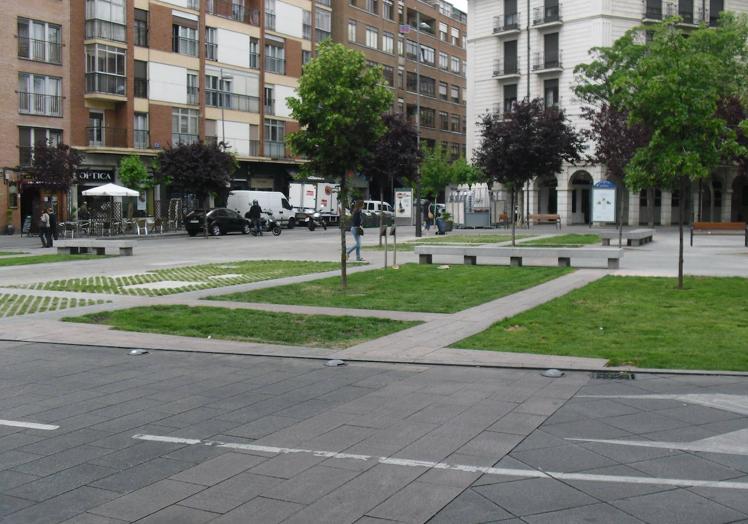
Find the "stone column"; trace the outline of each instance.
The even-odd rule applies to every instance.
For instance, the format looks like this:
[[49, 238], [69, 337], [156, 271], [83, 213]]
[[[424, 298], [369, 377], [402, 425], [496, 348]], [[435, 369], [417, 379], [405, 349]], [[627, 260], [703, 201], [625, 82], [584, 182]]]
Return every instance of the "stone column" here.
[[660, 220], [662, 226], [670, 226], [672, 223], [672, 192], [663, 190], [661, 192], [661, 211]]
[[564, 227], [571, 224], [572, 220], [571, 208], [571, 198], [573, 198], [573, 191], [568, 190], [566, 186], [557, 188], [557, 210], [560, 217], [561, 226]]
[[732, 219], [732, 204], [733, 190], [725, 188], [722, 192], [721, 222], [730, 222]]
[[[692, 208], [693, 212], [691, 216], [693, 217], [693, 222], [699, 221], [699, 198], [698, 183], [695, 183], [696, 189], [691, 193], [692, 201]], [[688, 214], [685, 218], [687, 222], [689, 218]], [[687, 214], [689, 212], [686, 210]]]
[[[538, 204], [539, 190], [531, 188], [529, 191], [527, 196], [529, 200], [529, 214], [538, 214]], [[525, 218], [529, 220], [529, 216]], [[526, 212], [526, 208], [524, 211]]]
[[636, 228], [639, 224], [639, 211], [640, 207], [639, 198], [639, 192], [631, 191], [629, 193], [628, 218], [628, 225]]

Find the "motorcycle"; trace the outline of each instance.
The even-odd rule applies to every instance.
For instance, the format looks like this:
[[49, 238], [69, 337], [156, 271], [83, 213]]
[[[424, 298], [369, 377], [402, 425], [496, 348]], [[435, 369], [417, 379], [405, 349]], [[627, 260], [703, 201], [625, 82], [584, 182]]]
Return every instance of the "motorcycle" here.
[[[275, 236], [279, 236], [282, 231], [279, 225], [272, 212], [268, 211], [264, 211], [263, 214], [267, 216], [260, 216], [260, 231], [265, 232], [271, 232]], [[254, 223], [252, 223], [251, 233], [254, 237], [258, 235], [257, 229], [254, 227]]]
[[304, 224], [307, 226], [310, 231], [314, 231], [316, 228], [321, 226], [325, 230], [327, 230], [327, 225], [325, 221], [321, 219], [321, 215], [320, 212], [315, 212], [313, 213], [307, 214]]

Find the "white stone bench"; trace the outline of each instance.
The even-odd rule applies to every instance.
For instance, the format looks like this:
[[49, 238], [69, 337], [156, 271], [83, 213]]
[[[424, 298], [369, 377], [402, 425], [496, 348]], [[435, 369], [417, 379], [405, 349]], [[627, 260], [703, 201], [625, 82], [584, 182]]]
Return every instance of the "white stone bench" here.
[[[622, 236], [625, 241], [627, 246], [639, 246], [653, 241], [654, 229], [635, 229], [631, 230], [624, 230]], [[609, 246], [612, 240], [617, 240], [619, 237], [619, 232], [616, 230], [605, 230], [598, 233], [600, 235], [603, 246]]]
[[525, 260], [542, 260], [555, 259], [558, 266], [567, 267], [576, 266], [582, 260], [597, 267], [602, 267], [610, 269], [618, 269], [620, 260], [623, 256], [623, 249], [591, 247], [577, 248], [525, 247], [456, 246], [426, 245], [415, 246], [415, 253], [419, 256], [419, 264], [432, 264], [434, 256], [462, 256], [466, 265], [475, 265], [478, 258], [509, 258], [509, 265], [516, 267], [522, 266]]
[[75, 240], [58, 241], [56, 244], [58, 254], [81, 254], [94, 253], [97, 255], [106, 255], [107, 248], [111, 251], [118, 250], [119, 255], [124, 256], [133, 256], [134, 241], [116, 240], [77, 239]]

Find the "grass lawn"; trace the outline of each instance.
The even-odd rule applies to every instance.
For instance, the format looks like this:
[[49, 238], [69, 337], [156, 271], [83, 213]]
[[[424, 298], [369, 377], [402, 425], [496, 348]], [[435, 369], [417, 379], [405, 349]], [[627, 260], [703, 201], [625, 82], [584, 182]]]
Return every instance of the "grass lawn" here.
[[[55, 254], [48, 255], [36, 255], [24, 256], [0, 259], [0, 267], [22, 265], [63, 262], [77, 260], [84, 260], [96, 258], [104, 258], [96, 255], [77, 255]], [[8, 253], [4, 256], [10, 255], [16, 253]]]
[[13, 294], [4, 293], [0, 295], [0, 318], [67, 309], [71, 308], [87, 306], [104, 303], [104, 300], [96, 300], [76, 298], [40, 296]]
[[197, 337], [292, 345], [334, 348], [344, 348], [414, 326], [419, 322], [396, 321], [387, 319], [317, 315], [306, 315], [213, 307], [192, 307], [180, 305], [159, 305], [96, 313], [63, 319], [67, 321], [110, 325], [119, 330], [156, 333]]
[[[30, 289], [103, 293], [145, 296], [155, 296], [248, 283], [303, 274], [333, 270], [340, 266], [337, 262], [292, 261], [274, 260], [259, 260], [257, 261], [242, 261], [160, 269], [141, 274], [118, 277], [96, 276], [61, 280], [16, 286]], [[156, 286], [158, 282], [170, 282], [169, 287], [132, 287], [152, 284]], [[71, 255], [80, 259], [81, 255]]]
[[669, 278], [622, 277], [609, 276], [538, 307], [498, 323], [483, 332], [456, 343], [453, 347], [542, 354], [605, 358], [613, 365], [632, 365], [640, 367], [748, 371], [748, 352], [745, 347], [748, 336], [748, 278], [687, 277], [684, 290], [675, 290], [676, 280]]
[[[434, 235], [404, 242], [399, 242], [397, 247], [399, 251], [406, 251], [413, 252], [415, 246], [420, 244], [422, 245], [426, 244], [430, 245], [439, 244], [465, 244], [476, 245], [487, 244], [511, 241], [511, 234], [477, 234], [473, 235], [461, 234], [449, 234], [442, 236], [438, 236]], [[366, 246], [362, 249], [369, 250], [383, 251], [385, 246], [372, 245]], [[389, 249], [392, 250], [392, 238], [388, 237]], [[528, 235], [517, 235], [517, 239], [526, 237]]]
[[596, 234], [567, 234], [558, 236], [536, 239], [532, 239], [521, 243], [519, 246], [542, 247], [578, 247], [586, 245], [596, 244], [600, 243], [600, 237]]
[[451, 313], [520, 291], [557, 277], [571, 270], [565, 268], [474, 266], [455, 265], [445, 269], [439, 269], [437, 265], [404, 264], [399, 270], [383, 269], [360, 272], [349, 275], [349, 287], [345, 290], [341, 290], [339, 278], [335, 277], [303, 283], [213, 297], [210, 299], [254, 302], [311, 305], [368, 309]]
[[11, 256], [25, 254], [24, 252], [0, 252], [0, 257], [9, 256]]

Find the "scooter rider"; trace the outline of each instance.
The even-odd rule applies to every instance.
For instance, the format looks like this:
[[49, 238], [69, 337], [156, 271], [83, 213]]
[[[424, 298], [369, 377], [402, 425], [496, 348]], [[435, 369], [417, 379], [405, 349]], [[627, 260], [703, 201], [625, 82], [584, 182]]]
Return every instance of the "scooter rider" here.
[[261, 236], [262, 234], [262, 229], [261, 220], [262, 210], [257, 200], [253, 200], [252, 206], [250, 208], [245, 217], [252, 221], [252, 223], [257, 234]]

